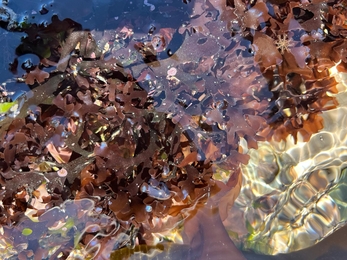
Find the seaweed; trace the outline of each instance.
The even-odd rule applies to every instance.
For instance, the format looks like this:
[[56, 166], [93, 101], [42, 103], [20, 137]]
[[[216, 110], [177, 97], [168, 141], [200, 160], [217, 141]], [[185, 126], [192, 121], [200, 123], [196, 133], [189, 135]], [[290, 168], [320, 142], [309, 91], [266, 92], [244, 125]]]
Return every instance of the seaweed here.
[[[302, 4], [298, 1], [247, 2], [243, 1], [195, 0], [190, 19], [177, 28], [164, 27], [160, 28], [151, 27], [149, 31], [141, 35], [134, 29], [138, 21], [124, 23], [114, 30], [102, 31], [82, 30], [80, 25], [69, 19], [61, 21], [54, 15], [50, 25], [28, 25], [23, 29], [28, 35], [17, 49], [18, 56], [32, 52], [39, 58], [39, 62], [26, 67], [21, 80], [31, 87], [33, 94], [23, 105], [15, 119], [6, 118], [0, 122], [0, 150], [1, 188], [0, 223], [6, 227], [6, 234], [21, 232], [20, 239], [36, 238], [36, 243], [43, 243], [29, 224], [22, 229], [15, 225], [29, 212], [49, 229], [41, 232], [59, 237], [60, 251], [67, 255], [70, 248], [87, 248], [86, 252], [100, 258], [112, 250], [130, 247], [132, 253], [158, 248], [155, 234], [161, 234], [187, 223], [199, 228], [209, 215], [218, 226], [224, 220], [240, 189], [242, 178], [239, 165], [248, 163], [247, 149], [257, 149], [257, 142], [263, 140], [280, 140], [288, 138], [306, 141], [324, 126], [320, 113], [338, 105], [331, 93], [337, 92], [335, 79], [329, 74], [329, 68], [340, 62], [339, 70], [343, 70], [346, 62], [344, 12], [343, 2], [320, 2]], [[73, 203], [91, 202], [95, 219], [105, 218], [118, 228], [109, 230], [103, 222], [86, 225], [79, 237], [72, 240], [70, 234], [75, 226], [82, 225], [82, 215], [78, 214], [73, 221], [52, 222], [47, 218], [60, 207], [65, 207], [67, 201]], [[186, 242], [197, 252], [201, 243], [196, 237], [197, 231], [186, 226]], [[30, 254], [29, 250], [19, 247], [23, 241], [10, 241], [18, 254]], [[176, 38], [184, 40], [174, 53], [169, 47]], [[202, 205], [210, 205], [212, 200], [215, 206], [212, 213]], [[23, 64], [13, 63], [11, 70], [15, 72]], [[42, 248], [41, 256], [47, 257], [48, 251]], [[219, 180], [216, 173], [225, 175], [226, 179]], [[220, 237], [226, 244], [230, 243], [225, 235]], [[209, 233], [209, 227], [203, 226], [204, 235]], [[100, 235], [105, 228], [107, 235]]]

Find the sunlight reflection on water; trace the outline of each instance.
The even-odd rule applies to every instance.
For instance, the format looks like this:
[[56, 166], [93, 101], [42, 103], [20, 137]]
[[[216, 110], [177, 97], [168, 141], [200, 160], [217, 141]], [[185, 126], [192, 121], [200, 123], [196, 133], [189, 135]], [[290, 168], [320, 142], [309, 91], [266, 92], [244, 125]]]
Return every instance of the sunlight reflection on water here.
[[[340, 105], [338, 108], [323, 112], [324, 128], [312, 136], [309, 142], [294, 144], [291, 137], [279, 143], [269, 142], [259, 143], [259, 149], [249, 151], [251, 158], [247, 166], [243, 166], [243, 187], [230, 213], [229, 217], [224, 223], [229, 232], [231, 237], [241, 248], [250, 249], [267, 254], [287, 253], [309, 247], [317, 243], [330, 234], [345, 225], [347, 218], [347, 206], [346, 202], [347, 182], [347, 137], [345, 127], [347, 123], [346, 90], [347, 73], [341, 73], [335, 76], [339, 83], [338, 88], [340, 93], [336, 95]], [[241, 226], [238, 220], [244, 218], [245, 222]]]

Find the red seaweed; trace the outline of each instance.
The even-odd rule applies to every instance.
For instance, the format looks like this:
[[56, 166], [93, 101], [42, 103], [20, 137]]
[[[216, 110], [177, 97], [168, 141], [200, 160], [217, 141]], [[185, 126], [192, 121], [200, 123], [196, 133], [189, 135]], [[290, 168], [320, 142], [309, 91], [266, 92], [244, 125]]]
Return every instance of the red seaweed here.
[[[94, 255], [102, 255], [117, 241], [123, 241], [112, 248], [133, 247], [137, 243], [150, 245], [154, 239], [152, 233], [160, 233], [175, 227], [187, 217], [186, 227], [192, 222], [206, 236], [215, 224], [219, 231], [228, 209], [234, 202], [241, 184], [240, 164], [247, 164], [249, 157], [240, 145], [241, 140], [245, 140], [249, 149], [257, 149], [257, 142], [263, 140], [279, 141], [291, 136], [296, 142], [300, 134], [305, 142], [324, 126], [320, 112], [337, 107], [337, 100], [326, 92], [337, 93], [336, 83], [327, 70], [341, 61], [338, 69], [344, 72], [346, 65], [346, 27], [344, 22], [346, 10], [340, 1], [303, 3], [299, 1], [277, 1], [261, 2], [205, 0], [195, 0], [190, 19], [178, 28], [163, 27], [150, 29], [146, 36], [140, 37], [134, 33], [138, 21], [125, 23], [113, 31], [102, 32], [81, 30], [81, 26], [69, 19], [61, 21], [54, 15], [50, 25], [32, 25], [23, 31], [28, 34], [18, 49], [18, 53], [32, 52], [40, 58], [40, 63], [26, 70], [24, 80], [32, 89], [42, 92], [29, 101], [32, 106], [28, 115], [29, 105], [25, 104], [17, 119], [7, 119], [1, 122], [0, 166], [2, 191], [0, 197], [2, 201], [0, 222], [8, 234], [25, 233], [19, 226], [12, 227], [29, 208], [48, 226], [59, 225], [59, 217], [49, 220], [54, 211], [71, 203], [77, 208], [79, 201], [93, 204], [93, 222], [100, 216], [109, 216], [102, 222], [86, 226], [81, 238], [84, 246], [93, 248]], [[202, 241], [196, 239], [198, 231], [187, 228], [188, 239], [196, 253], [200, 250]], [[215, 166], [231, 174], [225, 185], [214, 180]], [[179, 49], [172, 54], [169, 47], [178, 35], [184, 39]], [[71, 243], [57, 226], [61, 245]], [[216, 208], [201, 207], [209, 204], [214, 195]], [[17, 248], [25, 238], [10, 242]], [[235, 249], [220, 248], [221, 252], [236, 253]], [[45, 256], [48, 251], [36, 249], [35, 254]], [[82, 224], [85, 217], [78, 215], [74, 221]], [[48, 66], [56, 66], [55, 72], [45, 72]], [[120, 226], [109, 230], [105, 222]], [[100, 245], [99, 249], [92, 247], [95, 239]], [[104, 229], [108, 236], [96, 236]], [[210, 254], [209, 248], [203, 247], [203, 254]], [[211, 220], [212, 226], [201, 224]], [[227, 241], [225, 231], [220, 238]], [[52, 247], [59, 242], [48, 241]], [[62, 245], [61, 253], [69, 250]], [[115, 239], [123, 234], [127, 239]]]

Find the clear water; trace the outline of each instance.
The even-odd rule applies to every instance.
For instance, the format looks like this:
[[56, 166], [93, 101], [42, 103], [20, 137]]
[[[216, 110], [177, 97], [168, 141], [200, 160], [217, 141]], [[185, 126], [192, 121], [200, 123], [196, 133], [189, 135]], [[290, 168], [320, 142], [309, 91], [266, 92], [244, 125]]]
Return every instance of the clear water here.
[[[9, 191], [16, 190], [16, 210], [29, 201], [33, 209], [26, 208], [26, 216], [9, 218], [8, 225], [1, 228], [0, 253], [3, 259], [82, 259], [95, 256], [99, 259], [109, 259], [111, 252], [118, 249], [112, 257], [130, 254], [134, 257], [152, 252], [152, 259], [225, 259], [233, 254], [233, 259], [292, 259], [296, 258], [323, 259], [344, 259], [345, 222], [347, 218], [345, 198], [347, 181], [345, 124], [346, 120], [346, 74], [343, 68], [329, 76], [322, 75], [333, 65], [314, 45], [334, 40], [314, 21], [326, 19], [327, 5], [315, 5], [293, 10], [291, 23], [275, 16], [284, 5], [281, 1], [257, 2], [228, 1], [228, 9], [222, 1], [174, 1], [170, 0], [96, 1], [73, 1], [10, 1], [8, 7], [17, 14], [13, 19], [22, 24], [44, 23], [48, 27], [54, 14], [61, 20], [71, 19], [90, 31], [89, 42], [95, 41], [97, 48], [84, 52], [81, 47], [64, 48], [69, 66], [60, 59], [58, 64], [42, 67], [33, 82], [41, 82], [35, 87], [14, 80], [28, 73], [20, 66], [10, 73], [8, 65], [18, 58], [18, 64], [38, 64], [45, 50], [31, 46], [31, 50], [19, 47], [27, 33], [11, 30], [4, 22], [0, 40], [2, 55], [0, 62], [2, 89], [21, 105], [2, 115], [3, 122], [11, 122], [14, 116], [23, 117], [30, 110], [30, 120], [39, 122], [39, 117], [52, 117], [48, 123], [55, 132], [45, 143], [50, 153], [33, 168], [13, 162], [12, 171], [3, 169], [2, 198], [7, 198]], [[94, 91], [94, 106], [100, 106], [104, 100], [92, 85], [93, 80], [116, 86], [120, 81], [110, 82], [109, 75], [89, 71], [91, 62], [98, 54], [95, 49], [100, 49], [108, 63], [104, 68], [122, 65], [126, 72], [133, 76], [141, 88], [124, 85], [120, 96], [126, 101], [109, 100], [133, 113], [132, 106], [141, 106], [143, 98], [149, 96], [155, 108], [147, 130], [142, 131], [142, 116], [135, 118], [130, 117], [111, 133], [102, 125], [114, 118], [112, 104], [106, 109], [109, 116], [106, 120], [76, 113], [64, 114], [47, 109], [50, 104], [67, 111], [73, 100], [55, 98], [60, 91], [65, 95], [69, 91], [49, 88], [61, 82], [67, 66], [82, 89]], [[83, 118], [95, 138], [84, 146], [72, 138], [71, 131], [77, 135]], [[145, 172], [140, 156], [143, 151], [153, 152], [151, 159], [161, 176]], [[107, 179], [118, 170], [134, 182], [124, 188], [122, 182], [100, 181], [99, 177]], [[310, 93], [309, 85], [324, 89], [334, 76], [339, 83], [336, 88]], [[72, 88], [71, 95], [75, 95], [94, 112], [86, 93]], [[289, 122], [282, 117], [293, 119], [300, 126], [287, 132], [282, 127]], [[126, 99], [128, 93], [137, 90], [140, 105]], [[75, 48], [79, 50], [82, 61], [67, 57]], [[77, 178], [94, 183], [79, 190]], [[174, 151], [176, 143], [182, 145], [181, 152], [173, 155], [166, 151]], [[310, 75], [311, 65], [319, 66], [318, 75]], [[9, 202], [4, 200], [1, 206], [10, 215]], [[12, 139], [1, 132], [3, 146]], [[108, 159], [93, 164], [94, 155]], [[135, 125], [131, 133], [121, 130], [128, 125]], [[305, 113], [310, 107], [327, 111]], [[181, 174], [182, 179], [176, 183], [174, 174]], [[41, 30], [41, 36], [49, 42], [50, 38]], [[46, 196], [55, 202], [46, 203], [42, 198]], [[53, 198], [55, 189], [60, 189], [58, 198]], [[122, 205], [130, 205], [128, 210], [118, 210]], [[11, 154], [0, 159], [9, 163]], [[316, 97], [318, 101], [297, 101]], [[65, 138], [70, 138], [67, 148], [63, 145]], [[165, 140], [159, 146], [154, 139]], [[282, 64], [293, 62], [295, 68]], [[23, 104], [23, 92], [28, 102]], [[335, 40], [343, 39], [343, 32]], [[143, 183], [141, 175], [148, 175]], [[140, 141], [145, 136], [150, 142]], [[166, 39], [168, 46], [161, 46]], [[108, 167], [116, 170], [107, 172]], [[279, 91], [285, 85], [288, 89]]]

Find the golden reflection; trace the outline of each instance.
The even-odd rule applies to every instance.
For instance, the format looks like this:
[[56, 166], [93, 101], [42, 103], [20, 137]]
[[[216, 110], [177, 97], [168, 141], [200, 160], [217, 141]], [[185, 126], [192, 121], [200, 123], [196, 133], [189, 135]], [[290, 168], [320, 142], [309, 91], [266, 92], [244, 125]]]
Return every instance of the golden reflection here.
[[[296, 145], [292, 138], [288, 136], [285, 141], [277, 142], [273, 141], [265, 142], [259, 142], [257, 150], [249, 149], [250, 160], [248, 164], [242, 166], [243, 178], [243, 186], [239, 196], [224, 223], [233, 241], [242, 249], [251, 249], [262, 254], [271, 254], [286, 253], [306, 248], [315, 244], [339, 228], [343, 226], [347, 218], [347, 117], [347, 73], [337, 73], [337, 65], [328, 70], [338, 83], [337, 87], [339, 94], [333, 94], [340, 104], [338, 108], [322, 112], [324, 128], [312, 136], [308, 142], [297, 141]], [[244, 219], [243, 224], [236, 219]]]

